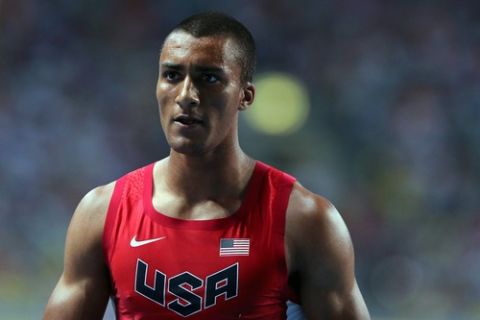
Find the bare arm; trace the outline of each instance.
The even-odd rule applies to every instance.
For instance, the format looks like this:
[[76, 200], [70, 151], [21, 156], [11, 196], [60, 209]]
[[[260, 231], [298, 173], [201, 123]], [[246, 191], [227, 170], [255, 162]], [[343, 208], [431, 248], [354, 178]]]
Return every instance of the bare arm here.
[[292, 283], [300, 297], [302, 306], [307, 319], [340, 319], [344, 320], [365, 319], [371, 319], [355, 278], [354, 269], [354, 256], [353, 247], [349, 233], [343, 220], [334, 206], [325, 199], [308, 191], [297, 183], [294, 187], [287, 212], [286, 240], [287, 244], [287, 262], [291, 277], [297, 283]]
[[64, 320], [83, 319], [102, 319], [107, 304], [110, 291], [109, 278], [104, 260], [102, 245], [102, 236], [106, 213], [114, 184], [112, 183], [106, 186], [97, 188], [88, 193], [79, 204], [72, 218], [68, 231], [65, 245], [64, 270], [50, 298], [45, 311], [44, 319], [51, 320], [60, 319]]

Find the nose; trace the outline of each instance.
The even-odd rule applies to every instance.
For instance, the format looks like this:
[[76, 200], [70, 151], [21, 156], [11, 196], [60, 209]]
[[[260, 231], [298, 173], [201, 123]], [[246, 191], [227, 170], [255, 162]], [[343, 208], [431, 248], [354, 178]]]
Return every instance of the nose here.
[[181, 90], [175, 100], [175, 101], [182, 109], [195, 107], [199, 105], [199, 96], [198, 91], [192, 80], [190, 76], [185, 77]]

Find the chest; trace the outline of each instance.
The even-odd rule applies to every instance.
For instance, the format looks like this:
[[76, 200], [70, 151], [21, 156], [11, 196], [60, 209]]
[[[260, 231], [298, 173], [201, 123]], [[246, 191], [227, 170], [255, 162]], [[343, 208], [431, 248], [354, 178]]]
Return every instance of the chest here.
[[162, 193], [156, 193], [152, 199], [152, 204], [155, 211], [171, 217], [183, 219], [198, 220], [207, 220], [224, 218], [236, 213], [241, 206], [242, 202], [240, 198], [226, 198], [214, 200], [203, 200], [192, 203], [183, 198], [164, 192]]
[[185, 221], [186, 225], [179, 224], [168, 226], [154, 222], [146, 216], [140, 216], [122, 227], [123, 231], [118, 233], [110, 264], [115, 294], [121, 310], [128, 312], [138, 309], [169, 314], [174, 313], [183, 317], [212, 312], [216, 314], [222, 310], [222, 314], [242, 312], [246, 309], [273, 299], [279, 305], [285, 300], [286, 274], [285, 259], [283, 253], [283, 236], [271, 231], [271, 226], [260, 219], [230, 219], [221, 227], [208, 221], [196, 221], [192, 226], [192, 221]]

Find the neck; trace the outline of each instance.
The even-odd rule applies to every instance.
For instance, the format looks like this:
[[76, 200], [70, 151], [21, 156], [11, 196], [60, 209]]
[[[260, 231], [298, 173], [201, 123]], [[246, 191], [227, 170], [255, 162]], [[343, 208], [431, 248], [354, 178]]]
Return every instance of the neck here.
[[165, 184], [167, 188], [176, 194], [181, 196], [189, 202], [197, 202], [207, 200], [213, 200], [240, 196], [246, 185], [251, 175], [254, 165], [254, 160], [250, 158], [237, 145], [226, 150], [216, 150], [212, 153], [201, 155], [192, 155], [180, 154], [171, 149], [170, 156], [166, 160], [166, 169], [164, 173]]

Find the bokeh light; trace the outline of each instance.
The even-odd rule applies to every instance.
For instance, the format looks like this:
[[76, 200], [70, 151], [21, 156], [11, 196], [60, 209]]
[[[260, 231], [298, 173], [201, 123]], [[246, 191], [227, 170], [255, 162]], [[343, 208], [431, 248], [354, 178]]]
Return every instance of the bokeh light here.
[[293, 133], [303, 126], [308, 116], [310, 106], [308, 93], [304, 85], [293, 76], [283, 73], [273, 72], [259, 75], [258, 79], [255, 83], [256, 87], [256, 95], [254, 104], [251, 109], [244, 113], [247, 121], [254, 129], [265, 134], [272, 135], [285, 135]]

